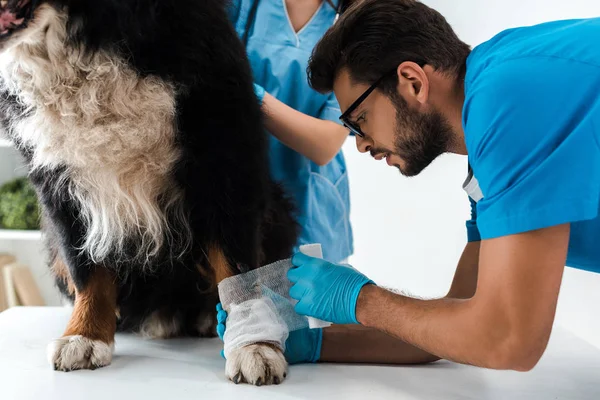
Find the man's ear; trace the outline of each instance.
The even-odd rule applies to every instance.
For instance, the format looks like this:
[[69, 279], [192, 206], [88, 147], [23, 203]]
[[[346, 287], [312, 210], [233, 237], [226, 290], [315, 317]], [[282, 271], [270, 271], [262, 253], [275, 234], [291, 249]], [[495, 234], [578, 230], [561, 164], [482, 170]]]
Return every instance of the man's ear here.
[[413, 101], [423, 104], [427, 102], [429, 93], [429, 80], [424, 70], [417, 63], [411, 62], [404, 62], [398, 66], [397, 72], [399, 85], [398, 89], [401, 95], [410, 103]]

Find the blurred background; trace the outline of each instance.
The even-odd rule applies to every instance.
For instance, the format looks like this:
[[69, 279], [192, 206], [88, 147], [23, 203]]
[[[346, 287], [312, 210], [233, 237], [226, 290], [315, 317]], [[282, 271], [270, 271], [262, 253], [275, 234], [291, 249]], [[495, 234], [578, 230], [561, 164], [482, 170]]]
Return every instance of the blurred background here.
[[[457, 262], [466, 242], [465, 220], [469, 218], [469, 202], [461, 187], [467, 172], [466, 157], [446, 155], [439, 159], [419, 177], [408, 179], [401, 176], [396, 170], [357, 152], [353, 139], [349, 139], [344, 148], [349, 170], [352, 201], [352, 221], [355, 237], [355, 254], [349, 261], [379, 284], [404, 290], [414, 295], [427, 298], [445, 295], [451, 282]], [[47, 269], [40, 234], [37, 230], [35, 199], [32, 205], [30, 188], [17, 178], [24, 176], [26, 171], [10, 142], [0, 139], [0, 309], [16, 305], [62, 305]], [[552, 20], [600, 16], [600, 2], [596, 0], [454, 0], [425, 0], [424, 2], [444, 14], [462, 39], [474, 47], [506, 28], [539, 23]], [[600, 276], [567, 268], [561, 293], [557, 323], [600, 348], [600, 319], [597, 314], [597, 306], [600, 302]]]

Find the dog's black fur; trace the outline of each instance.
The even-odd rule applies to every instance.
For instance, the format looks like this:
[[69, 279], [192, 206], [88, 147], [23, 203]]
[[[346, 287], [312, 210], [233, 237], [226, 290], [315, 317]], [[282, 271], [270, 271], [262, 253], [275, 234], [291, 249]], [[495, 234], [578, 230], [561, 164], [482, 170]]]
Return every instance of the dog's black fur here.
[[[64, 45], [85, 57], [94, 51], [107, 50], [127, 61], [142, 76], [153, 75], [173, 84], [177, 90], [176, 139], [181, 155], [171, 177], [184, 192], [185, 209], [192, 229], [192, 245], [177, 257], [180, 243], [185, 241], [175, 219], [171, 221], [171, 232], [164, 232], [169, 238], [163, 251], [146, 261], [149, 266], [132, 260], [138, 238], [128, 237], [131, 254], [112, 254], [96, 263], [81, 249], [86, 227], [81, 221], [79, 206], [67, 190], [68, 182], [59, 179], [61, 168], [35, 170], [29, 175], [38, 192], [42, 205], [45, 231], [52, 258], [60, 258], [67, 264], [70, 277], [77, 289], [85, 287], [96, 268], [110, 268], [118, 278], [119, 330], [137, 331], [143, 319], [158, 309], [166, 319], [177, 318], [183, 322], [180, 334], [198, 335], [197, 320], [200, 314], [213, 312], [218, 297], [206, 251], [211, 244], [218, 244], [235, 270], [232, 274], [288, 257], [297, 238], [297, 228], [291, 204], [282, 191], [270, 178], [267, 157], [267, 138], [262, 125], [260, 108], [253, 91], [251, 70], [244, 49], [227, 17], [224, 0], [32, 0], [31, 7], [34, 16], [39, 5], [44, 3], [68, 12], [68, 41]], [[2, 123], [27, 160], [31, 161], [32, 149], [20, 142], [19, 136], [11, 130], [15, 122], [22, 118], [24, 110], [17, 98], [4, 89], [0, 101]], [[67, 295], [72, 295], [65, 280], [58, 276], [57, 285]]]

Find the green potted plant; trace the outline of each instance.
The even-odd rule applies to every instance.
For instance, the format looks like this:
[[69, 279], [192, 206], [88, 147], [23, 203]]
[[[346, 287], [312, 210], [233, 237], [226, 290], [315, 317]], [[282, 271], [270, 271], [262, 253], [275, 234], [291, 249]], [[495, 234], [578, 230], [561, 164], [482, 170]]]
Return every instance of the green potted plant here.
[[36, 193], [32, 186], [27, 178], [21, 177], [8, 182], [0, 187], [0, 228], [6, 229], [23, 230], [38, 230], [40, 221], [39, 205]]

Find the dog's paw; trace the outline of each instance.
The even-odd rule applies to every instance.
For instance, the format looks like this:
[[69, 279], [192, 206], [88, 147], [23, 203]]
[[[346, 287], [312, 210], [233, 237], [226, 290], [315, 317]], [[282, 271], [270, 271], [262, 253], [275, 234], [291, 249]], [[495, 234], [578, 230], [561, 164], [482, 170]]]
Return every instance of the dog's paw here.
[[80, 335], [66, 336], [55, 340], [48, 345], [47, 350], [48, 360], [55, 370], [68, 371], [83, 369], [94, 369], [106, 366], [111, 363], [114, 347], [114, 343], [109, 345], [101, 341], [89, 339]]
[[278, 348], [268, 344], [253, 344], [233, 351], [229, 354], [226, 364], [226, 374], [229, 379], [235, 383], [247, 383], [259, 386], [264, 385], [277, 384], [281, 383], [287, 374], [287, 363], [283, 354]]

